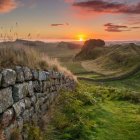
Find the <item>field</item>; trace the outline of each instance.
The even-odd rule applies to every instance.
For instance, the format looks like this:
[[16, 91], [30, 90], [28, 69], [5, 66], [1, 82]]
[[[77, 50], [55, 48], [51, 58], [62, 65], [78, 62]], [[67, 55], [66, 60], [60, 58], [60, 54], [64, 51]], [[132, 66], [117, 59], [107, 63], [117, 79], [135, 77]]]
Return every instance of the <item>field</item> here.
[[[51, 116], [51, 120], [48, 122], [44, 116], [44, 121], [42, 124], [41, 129], [35, 126], [28, 126], [28, 130], [30, 130], [29, 139], [38, 140], [36, 139], [45, 140], [136, 140], [140, 139], [139, 131], [140, 129], [140, 107], [136, 99], [133, 94], [124, 96], [124, 92], [129, 92], [125, 90], [121, 89], [90, 84], [81, 81], [79, 85], [75, 91], [71, 92], [66, 92], [62, 91], [57, 100], [55, 105], [51, 109], [49, 113]], [[43, 130], [43, 133], [39, 133]]]
[[[130, 47], [128, 53], [125, 52], [125, 58], [120, 57], [121, 60], [126, 59], [126, 64], [122, 63], [116, 63], [109, 61], [108, 64], [108, 60], [113, 54], [115, 58], [114, 53], [109, 54], [104, 57], [102, 57], [97, 60], [89, 60], [75, 61], [69, 57], [71, 59], [67, 59], [63, 55], [63, 59], [60, 60], [64, 66], [65, 66], [69, 69], [76, 74], [79, 79], [83, 77], [84, 79], [79, 82], [83, 84], [79, 88], [84, 92], [86, 88], [86, 93], [95, 93], [94, 88], [101, 87], [97, 90], [102, 94], [108, 94], [110, 95], [105, 95], [104, 100], [99, 102], [97, 105], [93, 105], [85, 107], [86, 110], [90, 110], [90, 115], [91, 119], [95, 122], [94, 128], [90, 137], [90, 131], [89, 133], [89, 137], [81, 138], [75, 138], [73, 139], [90, 140], [127, 140], [131, 139], [132, 140], [136, 140], [140, 139], [139, 133], [140, 129], [140, 109], [139, 105], [140, 99], [140, 84], [139, 86], [140, 81], [139, 62], [138, 63], [139, 55], [139, 48], [136, 48], [137, 52]], [[129, 57], [129, 51], [135, 57], [129, 61], [126, 57]], [[124, 51], [122, 51], [118, 47], [120, 55], [122, 56]], [[108, 65], [110, 63], [109, 70], [108, 67], [103, 67], [103, 64]], [[107, 89], [113, 89], [119, 93], [113, 92]], [[118, 54], [117, 49], [115, 54]], [[133, 99], [137, 101], [136, 104]], [[125, 47], [122, 49], [127, 50]], [[118, 77], [122, 77], [119, 80]], [[104, 81], [100, 81], [101, 78]], [[72, 138], [66, 138], [69, 140]], [[118, 55], [116, 56], [115, 60]]]
[[[57, 43], [48, 43], [43, 44], [40, 41], [37, 45], [19, 41], [12, 43], [6, 44], [6, 47], [11, 46], [16, 46], [27, 47], [30, 49], [34, 49], [41, 53], [44, 56], [48, 56], [51, 58], [57, 58], [61, 65], [72, 71], [78, 77], [79, 81], [78, 86], [76, 90], [72, 92], [62, 92], [59, 97], [56, 103], [56, 107], [55, 104], [50, 111], [51, 117], [50, 121], [48, 123], [45, 118], [43, 124], [44, 127], [43, 130], [37, 126], [31, 125], [27, 126], [27, 128], [31, 134], [29, 134], [29, 140], [69, 140], [136, 140], [140, 139], [139, 130], [140, 132], [140, 88], [139, 53], [139, 48], [130, 47], [127, 53], [123, 50], [128, 50], [124, 47], [123, 49], [119, 48], [113, 52], [113, 48], [109, 49], [109, 53], [94, 60], [81, 60], [79, 61], [75, 60], [75, 55], [79, 52], [81, 48], [71, 48], [64, 43], [59, 44]], [[124, 52], [125, 52], [125, 57], [126, 58], [122, 57]], [[118, 49], [119, 51], [119, 61], [118, 58]], [[114, 61], [109, 59], [113, 57]], [[121, 61], [125, 59], [125, 63], [121, 63], [124, 61]], [[132, 56], [130, 59], [130, 53]]]

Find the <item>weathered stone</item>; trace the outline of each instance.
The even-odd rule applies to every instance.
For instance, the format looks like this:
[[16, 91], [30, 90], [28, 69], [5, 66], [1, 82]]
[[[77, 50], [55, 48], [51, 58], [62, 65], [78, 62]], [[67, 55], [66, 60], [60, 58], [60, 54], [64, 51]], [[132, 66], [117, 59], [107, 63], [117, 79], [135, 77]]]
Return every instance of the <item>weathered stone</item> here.
[[36, 96], [32, 96], [31, 99], [31, 105], [33, 105], [34, 106], [37, 100]]
[[33, 86], [34, 92], [42, 92], [42, 82], [40, 81], [41, 82], [35, 81], [33, 81]]
[[19, 132], [22, 132], [23, 128], [23, 118], [21, 117], [19, 117], [15, 120], [17, 121], [17, 125]]
[[23, 67], [24, 77], [26, 81], [27, 79], [27, 81], [32, 79], [32, 74], [31, 70], [27, 67]]
[[45, 104], [46, 104], [47, 108], [48, 109], [50, 105], [50, 101], [48, 99]]
[[0, 130], [0, 140], [6, 140], [6, 136], [5, 135], [4, 130]]
[[42, 88], [43, 92], [47, 91], [47, 81], [43, 81], [42, 84]]
[[37, 80], [41, 81], [45, 81], [47, 78], [46, 72], [44, 71], [39, 71], [39, 79]]
[[43, 81], [42, 84], [43, 90], [42, 88], [43, 92], [46, 92], [48, 88], [48, 87], [52, 86], [50, 85], [50, 81]]
[[33, 80], [38, 80], [39, 78], [39, 72], [36, 70], [32, 70]]
[[43, 115], [45, 115], [47, 111], [48, 108], [46, 104], [43, 104], [41, 107], [42, 116]]
[[51, 85], [50, 79], [49, 81], [46, 81], [47, 85], [47, 87], [50, 87]]
[[23, 98], [27, 96], [29, 92], [28, 89], [28, 84], [26, 83], [22, 83], [24, 84], [17, 84], [13, 86], [13, 98], [15, 102], [16, 102]]
[[[51, 71], [51, 73], [52, 77], [51, 78], [49, 72], [44, 71], [40, 71], [40, 72], [32, 70], [32, 74], [31, 72], [30, 74], [31, 70], [26, 67], [22, 69], [21, 67], [16, 67], [15, 70], [17, 74], [16, 78], [16, 82], [18, 82], [18, 84], [14, 84], [14, 81], [11, 85], [10, 81], [7, 85], [8, 86], [12, 86], [4, 89], [0, 89], [0, 128], [5, 131], [7, 138], [11, 138], [9, 137], [13, 130], [11, 130], [17, 128], [17, 130], [20, 130], [21, 136], [24, 136], [23, 127], [23, 123], [26, 122], [32, 122], [39, 123], [42, 118], [44, 114], [46, 114], [49, 107], [54, 101], [56, 98], [57, 94], [59, 90], [57, 89], [65, 88], [67, 89], [72, 88], [73, 82], [67, 77], [59, 78], [60, 73]], [[1, 74], [2, 76], [2, 81], [3, 79], [3, 74], [0, 73], [0, 83], [1, 81]], [[8, 74], [11, 70], [7, 70]], [[26, 77], [26, 79], [23, 78]], [[59, 84], [62, 83], [62, 85]], [[6, 74], [5, 75], [8, 77]]]
[[44, 98], [44, 102], [48, 102], [47, 101], [49, 98], [49, 96], [45, 96]]
[[7, 87], [11, 85], [14, 85], [16, 80], [16, 72], [14, 70], [10, 69], [6, 69], [2, 71], [2, 87]]
[[1, 89], [0, 92], [0, 113], [4, 112], [5, 110], [13, 104], [12, 92], [12, 88], [10, 86], [9, 88]]
[[14, 105], [13, 103], [13, 107], [17, 117], [21, 115], [24, 111], [25, 109], [25, 105], [24, 100], [25, 99], [21, 100], [20, 101], [15, 103]]
[[32, 117], [33, 116], [35, 111], [34, 112], [34, 107], [31, 107], [29, 111], [29, 115], [31, 119]]
[[24, 100], [25, 104], [25, 108], [28, 109], [31, 107], [31, 102], [30, 98], [26, 97]]
[[53, 93], [51, 93], [49, 98], [50, 102], [51, 103], [52, 103], [57, 95], [54, 91]]
[[11, 140], [11, 136], [17, 128], [17, 122], [15, 121], [11, 124], [9, 124], [11, 125], [4, 130], [4, 131], [6, 138], [6, 140]]
[[44, 94], [42, 93], [36, 93], [36, 95], [37, 99], [38, 99], [44, 96]]
[[33, 113], [35, 114], [32, 116], [32, 122], [34, 122], [34, 124], [37, 124], [39, 119], [39, 117], [37, 113]]
[[0, 72], [0, 88], [1, 86], [2, 74]]
[[55, 84], [55, 80], [53, 78], [51, 81], [52, 86], [56, 85]]
[[55, 86], [51, 86], [50, 88], [50, 92], [52, 92], [56, 91]]
[[29, 110], [25, 110], [22, 116], [23, 118], [23, 122], [28, 122], [30, 119], [30, 114]]
[[18, 66], [16, 66], [15, 70], [17, 75], [16, 80], [18, 82], [23, 82], [24, 80], [24, 75], [22, 67]]
[[41, 106], [42, 106], [44, 102], [45, 98], [44, 100], [44, 97], [42, 97], [38, 99], [40, 107]]
[[47, 79], [45, 80], [49, 80], [50, 78], [50, 73], [48, 72], [46, 72], [46, 77]]
[[38, 113], [40, 109], [40, 104], [38, 100], [35, 105], [35, 112]]
[[1, 115], [0, 116], [0, 128], [4, 128], [8, 126], [11, 122], [14, 116], [14, 112], [13, 108], [7, 110]]
[[34, 94], [33, 83], [34, 82], [30, 81], [29, 80], [28, 87], [29, 96], [33, 96]]
[[49, 76], [51, 78], [53, 74], [53, 71], [52, 70], [48, 70]]

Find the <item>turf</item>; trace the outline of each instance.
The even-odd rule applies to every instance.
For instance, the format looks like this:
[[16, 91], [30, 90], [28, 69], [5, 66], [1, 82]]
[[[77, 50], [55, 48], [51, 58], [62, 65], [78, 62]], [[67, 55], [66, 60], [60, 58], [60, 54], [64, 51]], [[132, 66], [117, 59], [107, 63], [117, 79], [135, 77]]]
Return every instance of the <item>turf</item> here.
[[95, 127], [96, 133], [96, 140], [136, 140], [140, 139], [139, 130], [140, 132], [140, 106], [128, 102], [120, 101], [107, 101], [104, 103], [100, 104], [100, 106], [95, 108], [93, 108], [93, 112], [92, 114], [94, 119], [96, 123], [96, 129]]

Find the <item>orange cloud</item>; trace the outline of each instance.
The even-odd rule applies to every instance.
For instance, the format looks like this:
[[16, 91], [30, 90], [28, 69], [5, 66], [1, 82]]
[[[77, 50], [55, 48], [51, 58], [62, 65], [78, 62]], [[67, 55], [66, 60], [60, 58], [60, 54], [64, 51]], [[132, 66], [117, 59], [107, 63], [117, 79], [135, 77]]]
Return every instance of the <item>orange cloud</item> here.
[[16, 1], [14, 0], [0, 0], [0, 13], [6, 13], [12, 11], [13, 9], [17, 8], [18, 5]]
[[51, 26], [69, 26], [69, 23], [64, 23], [66, 24], [60, 23], [53, 23], [55, 24], [51, 24]]
[[115, 13], [130, 14], [140, 14], [140, 2], [138, 3], [132, 4], [128, 4], [119, 2], [115, 2], [102, 0], [87, 0], [89, 1], [76, 2], [72, 4], [75, 7], [81, 8], [81, 9], [86, 11], [88, 12], [107, 13]]

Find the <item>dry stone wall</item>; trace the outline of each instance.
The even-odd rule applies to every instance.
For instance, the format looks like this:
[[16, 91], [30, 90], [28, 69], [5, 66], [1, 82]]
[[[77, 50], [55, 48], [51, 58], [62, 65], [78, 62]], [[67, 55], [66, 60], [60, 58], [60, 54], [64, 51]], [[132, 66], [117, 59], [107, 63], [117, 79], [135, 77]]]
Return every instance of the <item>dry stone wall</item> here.
[[58, 72], [51, 71], [32, 70], [27, 67], [22, 67], [18, 66], [14, 68], [16, 69], [5, 69], [1, 70], [0, 75], [0, 134], [7, 140], [9, 140], [12, 133], [15, 129], [19, 129], [22, 134], [23, 126], [23, 124], [27, 122], [38, 122], [41, 117], [46, 114], [49, 107], [53, 102], [59, 93], [59, 90], [64, 88], [67, 89], [74, 89], [75, 85], [75, 81], [67, 77], [63, 74]]

